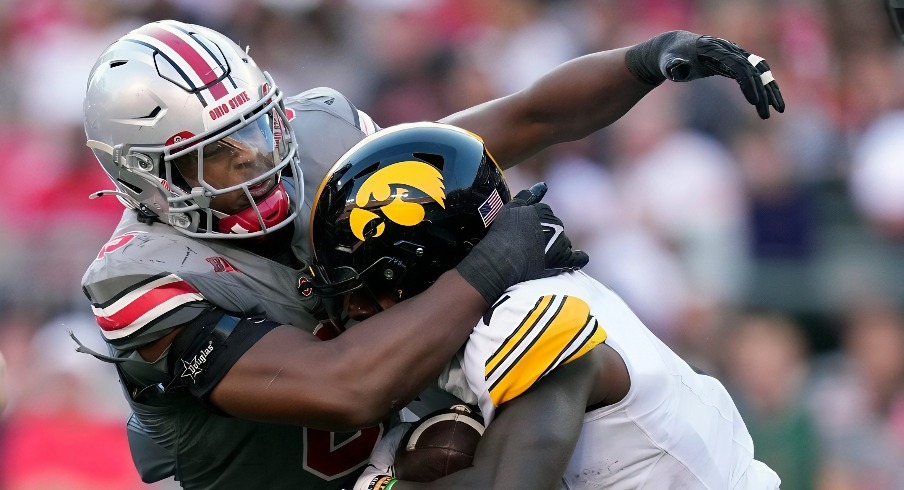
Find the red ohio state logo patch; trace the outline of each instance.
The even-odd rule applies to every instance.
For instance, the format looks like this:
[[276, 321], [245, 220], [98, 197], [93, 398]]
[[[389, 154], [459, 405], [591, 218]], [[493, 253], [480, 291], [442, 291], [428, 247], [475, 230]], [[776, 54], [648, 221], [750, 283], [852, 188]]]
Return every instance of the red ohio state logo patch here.
[[189, 131], [183, 131], [171, 136], [166, 140], [165, 145], [167, 146], [175, 144], [191, 138], [196, 135]]

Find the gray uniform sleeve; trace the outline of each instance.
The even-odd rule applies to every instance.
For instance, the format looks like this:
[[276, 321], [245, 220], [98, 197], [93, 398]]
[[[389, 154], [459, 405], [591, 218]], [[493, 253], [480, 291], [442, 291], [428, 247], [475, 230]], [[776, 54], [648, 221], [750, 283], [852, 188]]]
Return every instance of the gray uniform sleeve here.
[[127, 437], [134, 464], [143, 482], [148, 483], [156, 482], [175, 475], [176, 467], [175, 457], [171, 450], [165, 448], [152, 438], [140, 420], [132, 413], [127, 424]]
[[89, 268], [82, 280], [83, 291], [91, 302], [91, 307], [105, 339], [112, 346], [121, 350], [133, 348], [153, 341], [165, 335], [175, 327], [196, 318], [209, 303], [196, 285], [186, 280], [187, 275], [210, 267], [202, 258], [196, 257], [198, 245], [181, 242], [180, 237], [138, 230], [123, 233], [112, 238]]
[[[308, 230], [312, 202], [324, 177], [342, 155], [367, 135], [374, 133], [380, 129], [367, 114], [359, 110], [345, 97], [334, 89], [319, 87], [286, 99], [287, 114], [298, 142], [304, 185], [304, 205], [301, 212], [303, 222], [302, 229]], [[301, 254], [305, 257], [311, 257], [309, 240], [299, 240], [298, 245], [302, 249]]]

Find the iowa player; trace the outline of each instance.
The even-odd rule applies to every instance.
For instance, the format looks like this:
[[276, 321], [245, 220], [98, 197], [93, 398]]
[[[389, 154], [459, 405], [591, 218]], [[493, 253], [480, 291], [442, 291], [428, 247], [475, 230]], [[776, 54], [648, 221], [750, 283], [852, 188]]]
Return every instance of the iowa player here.
[[[440, 385], [467, 403], [478, 405], [488, 426], [475, 455], [474, 466], [426, 485], [392, 481], [388, 466], [371, 468], [358, 480], [357, 489], [460, 488], [602, 488], [777, 489], [778, 475], [753, 458], [753, 445], [747, 429], [726, 389], [714, 378], [697, 373], [649, 331], [615, 293], [581, 272], [570, 272], [512, 286], [478, 322], [465, 347], [440, 378]], [[315, 287], [339, 322], [346, 315], [359, 320], [384, 309], [391, 312], [457, 264], [469, 248], [480, 241], [509, 192], [500, 171], [478, 137], [457, 128], [437, 123], [415, 123], [388, 128], [365, 139], [335, 164], [314, 202], [312, 233], [315, 255]], [[388, 176], [409, 191], [389, 202], [377, 191]], [[396, 450], [381, 444], [376, 456], [383, 461]], [[379, 226], [368, 225], [382, 209]]]
[[[342, 153], [378, 127], [339, 93], [322, 87], [287, 99], [242, 48], [213, 30], [172, 21], [147, 24], [127, 34], [102, 53], [90, 75], [85, 102], [85, 126], [89, 145], [115, 185], [114, 194], [127, 206], [121, 222], [83, 278], [83, 287], [112, 352], [96, 355], [116, 364], [134, 412], [128, 427], [135, 463], [146, 482], [174, 475], [185, 488], [244, 488], [264, 482], [268, 488], [341, 488], [360, 468], [383, 429], [375, 425], [414, 397], [463, 343], [476, 320], [504, 288], [520, 280], [544, 274], [544, 267], [579, 267], [587, 258], [572, 251], [561, 237], [546, 250], [538, 206], [509, 206], [501, 211], [493, 230], [456, 270], [443, 275], [434, 286], [407, 305], [367, 320], [353, 334], [320, 343], [338, 333], [315, 318], [321, 305], [309, 286], [307, 237], [310, 201], [324, 173]], [[682, 81], [719, 73], [736, 79], [762, 118], [784, 107], [776, 88], [760, 80], [766, 65], [748, 63], [742, 52], [722, 49], [722, 41], [697, 35], [669, 33], [635, 47], [594, 54], [564, 65], [526, 90], [449, 116], [446, 120], [486, 135], [503, 165], [511, 165], [551, 144], [582, 137], [615, 120], [666, 77]], [[419, 342], [401, 352], [396, 347], [417, 332]], [[436, 327], [424, 333], [421, 324]]]

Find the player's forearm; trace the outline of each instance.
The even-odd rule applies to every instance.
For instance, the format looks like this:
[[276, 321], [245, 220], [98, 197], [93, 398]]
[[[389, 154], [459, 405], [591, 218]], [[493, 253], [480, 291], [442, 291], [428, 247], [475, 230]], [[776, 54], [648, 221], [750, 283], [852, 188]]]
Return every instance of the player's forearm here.
[[427, 291], [350, 328], [336, 339], [323, 342], [295, 327], [281, 326], [267, 334], [241, 357], [212, 392], [211, 400], [217, 407], [234, 416], [252, 420], [292, 424], [333, 431], [351, 430], [374, 425], [412, 400], [432, 380], [466, 340], [487, 306], [482, 296], [455, 271], [445, 274]]
[[654, 87], [640, 82], [628, 71], [624, 57], [627, 47], [591, 54], [566, 62], [550, 72], [522, 91], [449, 116], [443, 121], [463, 127], [483, 137], [489, 150], [503, 168], [508, 168], [552, 144], [580, 139], [618, 120]]
[[434, 381], [442, 369], [464, 343], [488, 306], [480, 294], [454, 270], [442, 275], [438, 281], [424, 292], [354, 326], [335, 340], [343, 343], [342, 348], [352, 368], [344, 373], [345, 380], [359, 393], [356, 401], [375, 420], [379, 420], [394, 410], [398, 410], [419, 394], [430, 382]]
[[618, 120], [654, 87], [641, 82], [630, 74], [624, 60], [626, 48], [590, 54], [565, 63], [538, 80], [522, 93], [530, 119], [546, 127], [549, 135], [546, 140], [541, 136], [537, 144], [544, 147], [553, 144], [582, 138]]

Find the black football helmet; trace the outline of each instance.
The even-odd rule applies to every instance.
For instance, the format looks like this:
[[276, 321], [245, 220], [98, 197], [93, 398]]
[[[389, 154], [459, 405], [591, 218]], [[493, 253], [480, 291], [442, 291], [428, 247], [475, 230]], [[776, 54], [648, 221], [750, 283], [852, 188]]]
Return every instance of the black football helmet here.
[[344, 322], [345, 297], [362, 289], [378, 306], [377, 297], [400, 301], [422, 292], [443, 273], [453, 268], [486, 233], [487, 228], [511, 196], [501, 170], [485, 148], [481, 138], [463, 129], [440, 123], [422, 122], [405, 124], [384, 129], [364, 139], [342, 156], [325, 177], [313, 201], [310, 235], [315, 257], [312, 269], [315, 293], [321, 297], [332, 321], [341, 327]]

